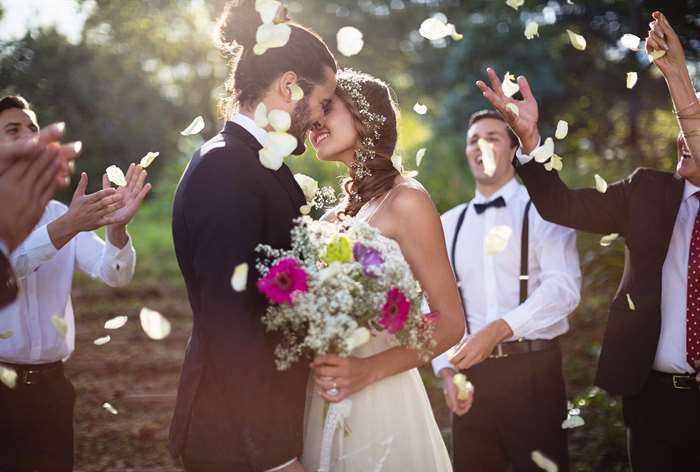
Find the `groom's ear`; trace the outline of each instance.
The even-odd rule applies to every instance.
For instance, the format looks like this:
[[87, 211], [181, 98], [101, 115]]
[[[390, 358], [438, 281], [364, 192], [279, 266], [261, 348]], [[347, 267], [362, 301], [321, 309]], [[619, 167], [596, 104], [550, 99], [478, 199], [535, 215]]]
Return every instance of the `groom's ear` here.
[[291, 86], [298, 82], [298, 77], [296, 73], [292, 71], [287, 71], [279, 76], [278, 80], [275, 83], [275, 91], [284, 102], [290, 104], [292, 103], [292, 91]]

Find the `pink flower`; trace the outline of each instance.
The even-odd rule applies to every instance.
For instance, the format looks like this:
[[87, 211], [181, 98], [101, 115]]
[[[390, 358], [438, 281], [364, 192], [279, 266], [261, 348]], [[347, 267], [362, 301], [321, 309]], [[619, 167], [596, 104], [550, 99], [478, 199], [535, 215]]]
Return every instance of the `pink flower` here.
[[280, 261], [270, 268], [269, 272], [261, 279], [257, 283], [257, 288], [272, 302], [280, 304], [282, 303], [293, 304], [293, 296], [297, 292], [308, 292], [308, 287], [307, 282], [308, 278], [308, 274], [300, 267], [295, 259], [287, 258]]
[[407, 319], [410, 309], [410, 303], [403, 293], [398, 288], [393, 288], [387, 292], [386, 302], [382, 309], [382, 317], [378, 323], [387, 330], [391, 334], [395, 334], [402, 330]]

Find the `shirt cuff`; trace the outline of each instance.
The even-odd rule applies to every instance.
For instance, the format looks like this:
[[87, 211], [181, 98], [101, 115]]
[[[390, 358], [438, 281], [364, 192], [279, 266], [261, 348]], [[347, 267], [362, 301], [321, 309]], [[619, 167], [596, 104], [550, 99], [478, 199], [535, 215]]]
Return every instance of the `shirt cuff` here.
[[[516, 151], [516, 157], [518, 161], [521, 165], [527, 164], [529, 161], [533, 159], [533, 155], [531, 154], [525, 154], [522, 148], [519, 146]], [[536, 147], [539, 147], [539, 143], [538, 146]]]
[[5, 256], [9, 256], [9, 249], [7, 245], [2, 241], [0, 239], [0, 252], [2, 252]]
[[127, 242], [122, 249], [118, 248], [111, 243], [108, 238], [105, 238], [104, 257], [104, 261], [107, 262], [110, 267], [119, 272], [130, 268], [133, 264], [135, 253], [132, 243], [132, 239], [130, 236]]
[[531, 314], [520, 305], [513, 310], [502, 317], [502, 318], [510, 327], [513, 333], [513, 338], [520, 338], [524, 337], [527, 325], [531, 319]]
[[436, 357], [431, 362], [434, 372], [437, 377], [440, 377], [440, 371], [445, 368], [450, 368], [456, 370], [455, 366], [450, 363], [448, 357], [448, 351]]

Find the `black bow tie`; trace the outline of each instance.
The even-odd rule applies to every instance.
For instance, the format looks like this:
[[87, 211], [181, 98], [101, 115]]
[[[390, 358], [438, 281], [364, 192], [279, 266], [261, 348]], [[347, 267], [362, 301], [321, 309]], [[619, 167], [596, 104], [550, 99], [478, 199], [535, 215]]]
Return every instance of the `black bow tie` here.
[[494, 207], [498, 208], [507, 206], [503, 197], [499, 197], [495, 199], [482, 204], [476, 203], [474, 205], [475, 211], [476, 209], [477, 214], [481, 214], [485, 211], [490, 207]]

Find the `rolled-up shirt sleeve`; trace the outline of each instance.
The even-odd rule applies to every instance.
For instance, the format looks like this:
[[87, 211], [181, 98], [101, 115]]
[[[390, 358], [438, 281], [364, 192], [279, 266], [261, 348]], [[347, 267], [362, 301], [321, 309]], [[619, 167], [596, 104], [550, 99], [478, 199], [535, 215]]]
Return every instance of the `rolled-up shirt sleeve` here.
[[55, 256], [58, 251], [51, 240], [48, 231], [47, 224], [36, 227], [32, 232], [11, 255], [11, 263], [18, 279], [24, 279], [46, 262]]
[[135, 270], [136, 255], [130, 238], [126, 245], [120, 249], [111, 244], [108, 240], [104, 241], [93, 232], [84, 232], [76, 236], [76, 262], [80, 270], [93, 278], [98, 278], [111, 287], [119, 287], [127, 285], [132, 280]]

